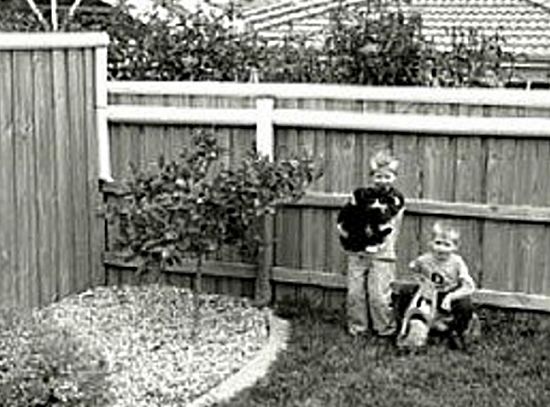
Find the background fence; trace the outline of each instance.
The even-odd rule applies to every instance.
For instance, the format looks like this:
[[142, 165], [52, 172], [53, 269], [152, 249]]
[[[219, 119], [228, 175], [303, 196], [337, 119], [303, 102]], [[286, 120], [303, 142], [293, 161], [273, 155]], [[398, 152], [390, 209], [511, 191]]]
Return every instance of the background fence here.
[[[323, 158], [325, 174], [300, 202], [282, 208], [266, 229], [271, 244], [260, 259], [243, 258], [229, 248], [207, 262], [205, 287], [210, 291], [252, 296], [260, 275], [270, 280], [276, 298], [306, 299], [326, 307], [341, 307], [344, 296], [346, 261], [335, 232], [336, 215], [352, 189], [367, 182], [369, 157], [379, 148], [390, 148], [402, 162], [398, 186], [408, 198], [407, 211], [398, 247], [399, 272], [405, 272], [407, 262], [424, 249], [430, 227], [437, 218], [452, 218], [463, 234], [461, 251], [481, 289], [476, 294], [478, 300], [501, 305], [550, 310], [550, 182], [550, 95], [543, 91], [350, 87], [346, 86], [214, 83], [109, 83], [109, 107], [105, 82], [107, 37], [97, 34], [0, 34], [0, 203], [0, 301], [2, 306], [37, 306], [97, 284], [135, 282], [135, 265], [121, 262], [109, 252], [114, 230], [109, 231], [104, 261], [107, 277], [101, 263], [105, 242], [105, 220], [98, 216], [103, 199], [116, 199], [117, 181], [106, 183], [103, 197], [97, 189], [98, 176], [108, 180], [111, 173], [116, 181], [128, 175], [130, 161], [143, 167], [154, 166], [160, 153], [173, 159], [182, 146], [189, 143], [192, 130], [198, 127], [214, 127], [226, 152], [225, 163], [235, 163], [255, 141], [262, 152], [280, 159], [303, 149]], [[189, 285], [193, 275], [192, 265], [167, 272], [165, 278], [175, 284]], [[110, 122], [109, 139], [105, 139], [107, 118]]]
[[106, 49], [108, 37], [98, 34], [0, 34], [0, 305], [8, 307], [31, 307], [45, 304], [69, 294], [104, 282], [104, 273], [100, 263], [103, 246], [103, 220], [97, 217], [97, 210], [102, 198], [98, 190], [97, 101], [98, 90], [97, 82], [106, 80]]
[[[264, 268], [272, 281], [276, 297], [306, 298], [325, 307], [341, 306], [344, 296], [346, 260], [334, 229], [337, 212], [352, 189], [367, 182], [369, 157], [379, 148], [389, 148], [402, 161], [397, 185], [408, 199], [407, 211], [398, 246], [399, 270], [404, 273], [407, 262], [424, 249], [432, 223], [439, 218], [451, 218], [462, 231], [462, 251], [481, 290], [476, 295], [480, 301], [501, 305], [550, 310], [550, 184], [547, 179], [550, 169], [550, 95], [543, 91], [350, 87], [346, 86], [194, 83], [109, 83], [110, 156], [114, 179], [128, 175], [130, 161], [143, 166], [153, 166], [159, 154], [174, 157], [179, 147], [187, 143], [192, 129], [198, 126], [215, 126], [222, 144], [228, 148], [225, 162], [232, 163], [257, 139], [264, 152], [273, 151], [276, 159], [304, 149], [323, 157], [325, 173], [302, 201], [278, 211], [273, 227], [273, 245], [258, 266], [254, 259], [241, 259], [229, 250], [206, 267], [208, 290], [252, 296], [256, 274]], [[133, 281], [132, 266], [107, 255], [108, 280], [116, 283]], [[189, 284], [193, 269], [189, 267], [168, 273], [165, 277], [176, 284]], [[116, 192], [116, 182], [104, 189], [108, 197]]]

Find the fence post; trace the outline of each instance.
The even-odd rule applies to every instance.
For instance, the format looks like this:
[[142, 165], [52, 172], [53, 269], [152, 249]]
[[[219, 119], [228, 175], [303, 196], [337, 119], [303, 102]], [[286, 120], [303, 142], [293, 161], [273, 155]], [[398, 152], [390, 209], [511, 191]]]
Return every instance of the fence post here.
[[109, 182], [113, 181], [111, 174], [110, 152], [107, 116], [107, 63], [107, 45], [96, 48], [95, 55], [96, 103], [95, 107], [96, 111], [97, 128], [99, 163], [99, 179]]
[[272, 161], [274, 157], [274, 140], [273, 117], [274, 99], [270, 97], [261, 97], [256, 100], [257, 117], [256, 122], [256, 143], [258, 152], [269, 157], [269, 160]]
[[[274, 222], [273, 215], [265, 215], [263, 222], [263, 244], [260, 250], [258, 262], [259, 262], [258, 272], [255, 285], [255, 300], [258, 305], [266, 305], [270, 303], [272, 298], [271, 279], [271, 274], [274, 256], [273, 244]], [[256, 128], [256, 146], [259, 153], [267, 156], [270, 160], [274, 160], [274, 136], [273, 117], [274, 99], [270, 97], [261, 97], [256, 100], [257, 117]]]

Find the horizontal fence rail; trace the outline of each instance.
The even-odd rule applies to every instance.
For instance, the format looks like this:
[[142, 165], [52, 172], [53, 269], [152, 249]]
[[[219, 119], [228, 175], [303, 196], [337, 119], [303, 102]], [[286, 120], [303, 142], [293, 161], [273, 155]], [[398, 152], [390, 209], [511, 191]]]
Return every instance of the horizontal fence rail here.
[[438, 88], [412, 87], [378, 87], [368, 86], [265, 83], [194, 82], [163, 82], [122, 81], [108, 83], [108, 91], [110, 95], [193, 95], [217, 97], [223, 96], [256, 98], [261, 97], [271, 97], [277, 99], [328, 99], [420, 103], [454, 105], [452, 104], [499, 106], [520, 106], [526, 108], [550, 108], [550, 93], [545, 90], [533, 90], [528, 92], [516, 89]]
[[[536, 207], [524, 205], [508, 205], [480, 204], [464, 202], [449, 202], [409, 198], [405, 209], [406, 213], [424, 215], [480, 219], [509, 222], [539, 223], [543, 224], [550, 223], [550, 207]], [[298, 201], [284, 205], [288, 207], [328, 209], [340, 209], [350, 198], [350, 193], [334, 193], [306, 192], [305, 196]], [[103, 192], [116, 196], [124, 196], [125, 188], [115, 181], [107, 184], [103, 188]]]
[[24, 50], [43, 50], [84, 48], [107, 47], [109, 43], [109, 36], [105, 33], [92, 32], [88, 33], [78, 33], [78, 35], [37, 32], [15, 33], [0, 33], [0, 50], [7, 50], [11, 51]]
[[230, 109], [224, 110], [216, 109], [186, 108], [151, 106], [139, 106], [117, 105], [108, 107], [107, 116], [109, 121], [113, 123], [146, 124], [193, 124], [216, 125], [245, 126], [252, 126], [256, 124], [255, 116], [257, 112], [256, 109]]
[[[463, 136], [476, 136], [546, 138], [550, 138], [550, 118], [502, 118], [439, 116], [428, 117], [419, 115], [357, 113], [317, 111], [300, 111], [288, 109], [278, 109], [273, 112], [271, 122], [275, 125], [288, 127], [374, 131], [381, 132], [418, 133]], [[256, 124], [256, 109], [239, 109], [233, 108], [221, 111], [220, 109], [184, 108], [152, 106], [137, 106], [117, 105], [108, 108], [107, 117], [112, 122], [138, 124], [189, 124], [251, 126]]]
[[[369, 157], [380, 148], [389, 148], [402, 161], [397, 186], [406, 195], [406, 214], [398, 246], [398, 269], [404, 274], [408, 262], [425, 249], [431, 226], [437, 219], [452, 219], [462, 233], [461, 250], [479, 287], [475, 301], [496, 305], [550, 311], [550, 203], [550, 187], [546, 181], [550, 168], [550, 96], [547, 92], [511, 90], [391, 88], [320, 85], [292, 85], [274, 84], [113, 82], [108, 84], [109, 104], [105, 112], [109, 123], [113, 182], [103, 186], [108, 202], [123, 193], [117, 180], [127, 176], [130, 161], [149, 168], [160, 153], [173, 158], [177, 147], [187, 145], [194, 128], [214, 128], [222, 145], [228, 150], [223, 164], [235, 165], [244, 152], [255, 144], [260, 152], [273, 158], [284, 158], [304, 150], [320, 159], [325, 173], [299, 202], [285, 205], [265, 227], [268, 246], [258, 259], [246, 259], [229, 249], [207, 262], [204, 268], [208, 290], [245, 295], [258, 294], [262, 279], [277, 300], [306, 298], [327, 307], [342, 306], [345, 298], [346, 257], [340, 247], [335, 229], [337, 211], [347, 200], [352, 189], [368, 182]], [[108, 255], [105, 263], [113, 282], [135, 281], [134, 265]], [[192, 265], [167, 270], [167, 279], [179, 284], [190, 284], [194, 273]]]
[[[270, 278], [272, 283], [305, 287], [310, 290], [323, 289], [338, 290], [341, 294], [346, 288], [346, 279], [344, 275], [322, 272], [315, 270], [294, 269], [286, 267], [272, 267]], [[477, 289], [473, 296], [474, 302], [481, 305], [489, 305], [501, 307], [535, 311], [550, 311], [550, 297], [542, 295], [500, 291], [485, 289]], [[237, 262], [206, 261], [203, 265], [203, 278], [210, 281], [210, 287], [215, 287], [211, 281], [223, 279], [230, 280], [248, 281], [249, 289], [243, 289], [240, 283], [237, 289], [227, 290], [227, 294], [252, 295], [253, 291], [251, 287], [258, 275], [258, 265], [254, 264]], [[107, 255], [104, 260], [105, 267], [116, 270], [117, 276], [112, 279], [118, 283], [135, 283], [140, 280], [136, 279], [138, 263], [123, 261], [115, 256]], [[191, 281], [197, 276], [194, 264], [190, 262], [182, 266], [176, 267], [168, 267], [163, 271], [167, 275], [172, 275], [172, 281], [181, 282], [183, 279], [184, 285], [191, 286]], [[121, 277], [123, 270], [129, 271], [129, 276]], [[173, 276], [179, 276], [181, 280], [173, 278]], [[171, 277], [166, 276], [169, 282]]]

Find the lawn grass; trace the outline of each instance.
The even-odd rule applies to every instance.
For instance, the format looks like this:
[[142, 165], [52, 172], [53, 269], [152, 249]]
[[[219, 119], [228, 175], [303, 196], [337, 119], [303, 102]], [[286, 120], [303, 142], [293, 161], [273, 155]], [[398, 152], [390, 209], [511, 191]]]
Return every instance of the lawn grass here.
[[281, 406], [290, 407], [359, 406], [440, 407], [467, 406], [550, 407], [550, 315], [484, 308], [479, 310], [483, 334], [478, 343], [470, 345], [468, 352], [449, 350], [445, 342], [436, 341], [422, 354], [402, 355], [390, 342], [371, 337], [365, 338], [352, 338], [346, 332], [339, 316], [309, 311], [287, 309], [280, 312], [291, 319], [292, 332], [288, 348], [273, 365], [268, 376], [258, 382], [253, 388], [246, 390], [219, 407], [254, 407]]

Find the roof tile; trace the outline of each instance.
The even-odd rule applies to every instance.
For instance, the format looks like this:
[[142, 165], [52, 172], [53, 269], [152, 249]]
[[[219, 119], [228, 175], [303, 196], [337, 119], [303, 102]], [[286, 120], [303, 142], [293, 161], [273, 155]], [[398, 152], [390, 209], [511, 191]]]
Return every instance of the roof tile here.
[[[448, 31], [453, 27], [466, 29], [475, 28], [487, 35], [493, 34], [497, 31], [505, 36], [506, 43], [505, 50], [518, 54], [528, 54], [536, 57], [550, 56], [550, 0], [412, 0], [411, 5], [406, 7], [407, 10], [421, 12], [424, 24], [424, 33], [431, 35], [435, 43], [442, 47], [449, 45]], [[272, 33], [278, 30], [287, 31], [290, 23], [297, 31], [314, 33], [325, 27], [330, 7], [334, 7], [334, 2], [329, 0], [280, 0], [280, 5], [274, 14], [273, 4], [262, 14], [261, 9], [254, 13], [249, 22], [252, 27]], [[358, 0], [344, 0], [344, 3], [353, 8], [365, 3]]]

